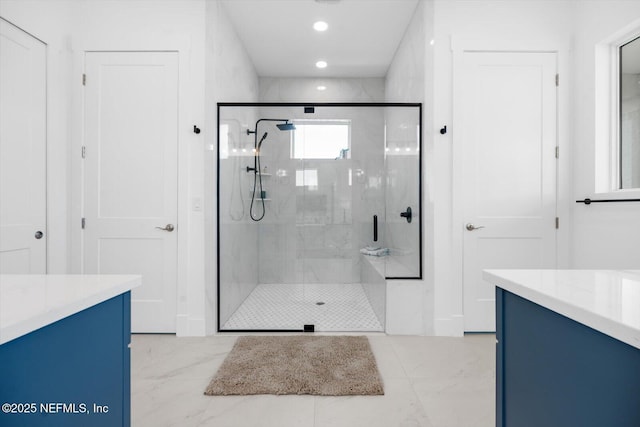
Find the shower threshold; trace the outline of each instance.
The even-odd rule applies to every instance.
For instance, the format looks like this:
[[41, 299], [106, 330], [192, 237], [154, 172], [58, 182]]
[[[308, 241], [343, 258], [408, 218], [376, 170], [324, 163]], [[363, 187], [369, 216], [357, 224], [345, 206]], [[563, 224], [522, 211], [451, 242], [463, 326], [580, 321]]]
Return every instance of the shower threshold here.
[[380, 332], [384, 331], [369, 302], [361, 284], [259, 284], [222, 327], [222, 331], [245, 330], [303, 330], [304, 325], [314, 325], [315, 332]]

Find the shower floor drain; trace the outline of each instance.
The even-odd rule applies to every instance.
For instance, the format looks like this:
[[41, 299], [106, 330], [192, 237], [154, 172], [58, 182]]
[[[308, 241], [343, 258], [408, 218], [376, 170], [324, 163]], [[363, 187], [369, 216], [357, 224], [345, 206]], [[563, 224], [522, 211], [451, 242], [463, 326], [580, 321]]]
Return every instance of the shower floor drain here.
[[315, 303], [317, 304], [316, 305], [320, 306], [325, 304], [325, 302], [320, 301]]

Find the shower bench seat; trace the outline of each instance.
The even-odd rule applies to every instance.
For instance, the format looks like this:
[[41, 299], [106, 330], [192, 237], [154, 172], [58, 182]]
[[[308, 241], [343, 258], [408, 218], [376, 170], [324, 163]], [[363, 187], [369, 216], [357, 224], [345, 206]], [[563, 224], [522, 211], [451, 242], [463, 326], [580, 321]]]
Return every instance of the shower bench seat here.
[[56, 425], [106, 427], [130, 427], [130, 290], [140, 285], [141, 276], [55, 275], [0, 275], [0, 418], [0, 425], [30, 427]]
[[361, 259], [368, 263], [377, 271], [379, 275], [385, 278], [408, 277], [412, 277], [416, 275], [416, 271], [406, 266], [402, 261], [403, 257], [402, 256], [394, 255], [392, 250], [392, 255], [378, 256], [373, 256], [361, 254]]
[[362, 270], [361, 274], [363, 287], [371, 304], [387, 334], [410, 335], [425, 335], [422, 303], [424, 292], [424, 283], [420, 280], [416, 280], [416, 273], [401, 262], [402, 256], [394, 256], [393, 251], [391, 256], [378, 257], [361, 254], [361, 260]]

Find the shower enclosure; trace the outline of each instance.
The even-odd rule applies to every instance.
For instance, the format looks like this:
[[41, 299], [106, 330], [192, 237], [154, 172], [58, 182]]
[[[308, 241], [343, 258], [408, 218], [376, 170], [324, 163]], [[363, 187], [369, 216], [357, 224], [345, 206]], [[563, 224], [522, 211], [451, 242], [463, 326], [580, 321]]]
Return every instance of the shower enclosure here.
[[315, 103], [218, 103], [218, 331], [385, 331], [386, 279], [422, 279], [421, 174], [421, 104], [376, 103]]

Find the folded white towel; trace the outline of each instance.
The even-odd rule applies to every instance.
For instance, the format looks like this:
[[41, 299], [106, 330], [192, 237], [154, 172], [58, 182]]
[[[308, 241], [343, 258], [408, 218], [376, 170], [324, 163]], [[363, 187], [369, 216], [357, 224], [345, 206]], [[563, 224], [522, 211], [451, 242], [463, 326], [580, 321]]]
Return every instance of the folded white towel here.
[[360, 253], [370, 256], [377, 256], [379, 257], [389, 255], [389, 249], [387, 248], [380, 248], [370, 249], [370, 247], [368, 247], [360, 249]]

